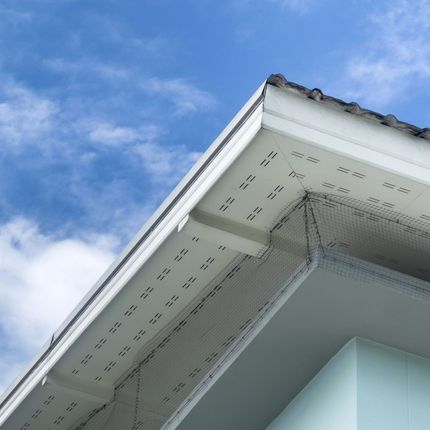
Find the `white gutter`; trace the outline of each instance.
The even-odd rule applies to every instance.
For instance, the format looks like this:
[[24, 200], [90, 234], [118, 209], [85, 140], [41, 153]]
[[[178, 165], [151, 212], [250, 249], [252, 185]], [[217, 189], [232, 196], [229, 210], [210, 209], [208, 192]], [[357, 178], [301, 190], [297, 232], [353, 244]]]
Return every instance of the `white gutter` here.
[[262, 107], [266, 85], [264, 82], [209, 148], [199, 161], [149, 220], [120, 256], [110, 267], [95, 286], [77, 307], [53, 337], [50, 343], [32, 363], [22, 376], [5, 392], [0, 401], [0, 426], [4, 423], [36, 386], [42, 382], [44, 378], [71, 346], [106, 307], [132, 277], [152, 255], [197, 204], [205, 194], [247, 146], [261, 128], [263, 108]]

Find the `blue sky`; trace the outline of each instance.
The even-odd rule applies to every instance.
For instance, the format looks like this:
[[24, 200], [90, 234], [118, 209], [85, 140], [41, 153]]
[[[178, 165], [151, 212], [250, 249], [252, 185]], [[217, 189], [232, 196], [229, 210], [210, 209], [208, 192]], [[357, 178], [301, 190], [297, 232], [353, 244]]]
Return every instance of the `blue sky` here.
[[430, 0], [397, 0], [372, 2], [365, 0], [159, 0], [155, 1], [107, 0], [0, 0], [0, 295], [0, 391], [47, 338], [167, 194], [269, 73], [282, 72], [289, 79], [344, 99], [357, 101], [365, 107], [391, 114], [423, 127], [430, 125]]

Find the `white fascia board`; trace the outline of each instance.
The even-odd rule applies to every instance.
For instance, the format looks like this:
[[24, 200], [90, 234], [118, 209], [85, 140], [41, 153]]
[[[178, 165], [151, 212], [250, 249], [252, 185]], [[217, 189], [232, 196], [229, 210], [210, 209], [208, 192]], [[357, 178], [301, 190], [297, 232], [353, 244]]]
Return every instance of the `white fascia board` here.
[[54, 335], [52, 340], [32, 362], [30, 366], [4, 394], [0, 400], [0, 427], [26, 397], [43, 379], [70, 347], [106, 307], [119, 292], [176, 228], [180, 222], [199, 202], [206, 193], [243, 151], [261, 128], [263, 110], [262, 106], [266, 83], [263, 83], [248, 101], [164, 202], [81, 302]]
[[426, 185], [430, 185], [430, 145], [427, 140], [413, 136], [388, 126], [384, 126], [373, 120], [343, 111], [327, 102], [320, 102], [309, 99], [293, 90], [282, 89], [268, 84], [264, 103], [263, 128], [311, 145], [336, 153], [413, 180]]

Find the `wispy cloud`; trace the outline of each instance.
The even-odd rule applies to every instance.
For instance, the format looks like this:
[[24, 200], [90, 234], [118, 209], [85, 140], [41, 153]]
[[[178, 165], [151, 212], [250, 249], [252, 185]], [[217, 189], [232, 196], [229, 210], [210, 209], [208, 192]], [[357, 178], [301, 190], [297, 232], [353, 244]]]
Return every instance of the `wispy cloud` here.
[[[10, 79], [3, 77], [3, 82], [0, 86], [0, 139], [2, 143], [2, 147], [13, 145], [17, 146], [37, 140], [42, 136], [52, 131], [53, 119], [58, 110], [56, 103], [45, 97], [37, 95], [36, 93]], [[39, 139], [38, 144], [44, 144]]]
[[396, 98], [405, 96], [411, 88], [417, 88], [421, 85], [428, 88], [428, 80], [430, 76], [430, 0], [396, 0], [394, 1], [376, 3], [372, 12], [368, 17], [368, 38], [353, 51], [346, 64], [346, 78], [342, 84], [343, 88], [342, 92], [350, 97], [378, 107], [384, 106]]
[[123, 152], [127, 150], [129, 156], [136, 159], [142, 163], [144, 169], [148, 174], [149, 181], [168, 188], [179, 180], [185, 173], [197, 160], [200, 157], [201, 153], [197, 151], [191, 151], [184, 145], [170, 145], [160, 143], [160, 138], [166, 131], [154, 124], [136, 128], [115, 125], [107, 122], [93, 124], [93, 128], [89, 132], [90, 140], [95, 143], [110, 146], [122, 146]]
[[154, 77], [143, 82], [141, 86], [144, 90], [151, 94], [159, 95], [174, 105], [177, 114], [183, 115], [200, 111], [207, 111], [215, 107], [217, 103], [216, 98], [208, 92], [200, 89], [196, 86], [184, 79], [165, 79]]
[[1, 372], [0, 387], [10, 380], [20, 366], [16, 362], [17, 357], [24, 360], [44, 343], [112, 261], [114, 255], [113, 251], [117, 243], [115, 238], [94, 234], [88, 236], [88, 241], [79, 238], [57, 239], [40, 232], [36, 223], [27, 219], [16, 218], [0, 226], [0, 292], [2, 299], [0, 303], [0, 329], [2, 336], [0, 359], [0, 369], [8, 369], [6, 373]]
[[177, 182], [185, 173], [197, 160], [202, 154], [196, 151], [189, 151], [185, 145], [169, 146], [161, 146], [150, 142], [139, 144], [136, 148], [136, 153], [140, 156], [145, 168], [151, 176], [152, 180], [157, 183], [163, 183], [165, 187], [169, 187]]

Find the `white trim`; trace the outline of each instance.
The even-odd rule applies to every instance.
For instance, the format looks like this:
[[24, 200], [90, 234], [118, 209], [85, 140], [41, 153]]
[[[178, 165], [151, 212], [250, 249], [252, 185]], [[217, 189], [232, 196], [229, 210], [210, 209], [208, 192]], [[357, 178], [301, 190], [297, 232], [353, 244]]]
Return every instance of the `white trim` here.
[[[0, 426], [4, 423], [20, 404], [43, 379], [78, 338], [106, 307], [133, 276], [177, 227], [180, 221], [197, 205], [200, 200], [212, 186], [222, 175], [252, 140], [261, 128], [262, 110], [262, 102], [247, 119], [204, 170], [170, 211], [161, 221], [110, 281], [89, 305], [49, 354], [40, 366], [24, 379], [0, 410]], [[206, 154], [204, 159], [209, 158], [211, 154], [216, 148], [215, 143], [220, 143], [218, 139]], [[228, 129], [234, 129], [235, 124], [230, 123]], [[222, 135], [228, 135], [227, 129]], [[151, 227], [146, 224], [145, 229]], [[242, 118], [236, 118], [236, 122]], [[178, 193], [176, 189], [173, 194]]]
[[374, 121], [344, 112], [325, 103], [319, 103], [301, 96], [272, 86], [268, 86], [264, 103], [263, 128], [325, 150], [360, 161], [383, 170], [405, 177], [426, 185], [430, 185], [430, 146], [429, 142], [389, 127], [381, 125]]

